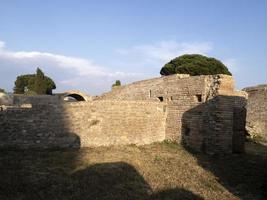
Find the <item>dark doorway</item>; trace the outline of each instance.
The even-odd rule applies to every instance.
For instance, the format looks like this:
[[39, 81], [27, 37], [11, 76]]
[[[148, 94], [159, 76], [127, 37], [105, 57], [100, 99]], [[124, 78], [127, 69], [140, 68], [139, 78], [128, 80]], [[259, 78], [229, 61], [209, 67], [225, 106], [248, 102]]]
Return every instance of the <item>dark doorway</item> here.
[[64, 99], [66, 101], [74, 102], [77, 101], [85, 101], [84, 97], [80, 96], [82, 95], [76, 94], [71, 94], [67, 95]]

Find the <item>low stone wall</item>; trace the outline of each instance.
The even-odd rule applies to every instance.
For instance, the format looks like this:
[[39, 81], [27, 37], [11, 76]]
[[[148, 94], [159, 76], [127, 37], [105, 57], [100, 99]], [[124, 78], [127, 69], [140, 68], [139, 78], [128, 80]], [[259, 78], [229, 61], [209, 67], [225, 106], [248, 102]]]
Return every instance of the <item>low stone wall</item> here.
[[0, 92], [0, 107], [3, 105], [7, 106], [12, 105], [13, 101], [12, 99], [8, 94]]
[[246, 126], [249, 134], [253, 136], [259, 136], [266, 140], [267, 140], [267, 85], [262, 85], [258, 86], [242, 89], [248, 93], [247, 115], [247, 122]]
[[45, 104], [49, 105], [50, 104], [57, 104], [60, 100], [61, 97], [58, 95], [38, 95], [32, 96], [16, 94], [13, 97], [13, 105], [18, 106], [20, 106], [24, 104], [33, 104], [31, 105]]
[[245, 117], [245, 104], [246, 100], [241, 93], [234, 90], [234, 81], [231, 76], [223, 75], [192, 76], [181, 74], [161, 77], [137, 82], [119, 87], [88, 102], [64, 102], [60, 96], [43, 96], [19, 98], [16, 105], [31, 104], [32, 108], [6, 109], [0, 113], [0, 146], [39, 147], [89, 147], [107, 145], [135, 144], [140, 145], [160, 141], [166, 139], [178, 142], [193, 149], [211, 154], [242, 152], [244, 148]]
[[[144, 144], [148, 144], [159, 141], [163, 141], [165, 137], [166, 107], [164, 103], [140, 102], [118, 101], [93, 101], [92, 104], [88, 120], [89, 124], [89, 129], [83, 133], [85, 134], [80, 135], [82, 141], [81, 146], [95, 146], [106, 145], [135, 144], [140, 145]], [[87, 137], [89, 133], [90, 137]]]
[[[219, 95], [211, 99], [190, 109], [183, 114], [182, 123], [182, 143], [192, 148], [192, 149], [211, 154], [230, 153], [240, 153], [244, 152], [245, 132], [246, 112], [245, 105], [246, 99], [241, 96]], [[236, 105], [238, 101], [240, 104]]]
[[246, 92], [244, 91], [236, 91], [235, 93], [234, 100], [234, 104], [233, 123], [233, 151], [236, 152], [241, 152], [245, 151], [245, 138], [247, 134], [246, 127], [247, 106], [247, 99], [248, 97]]
[[165, 105], [161, 103], [145, 102], [101, 101], [66, 103], [59, 101], [55, 104], [35, 104], [30, 108], [10, 108], [0, 112], [0, 147], [29, 148], [52, 148], [87, 147], [107, 145], [136, 144], [138, 145], [151, 143], [157, 141], [161, 141], [165, 139], [165, 124], [166, 118]]
[[[242, 152], [244, 149], [244, 130], [245, 117], [239, 115], [244, 109], [243, 103], [238, 103], [243, 101], [242, 95], [234, 90], [234, 81], [232, 76], [222, 75], [191, 76], [184, 74], [178, 74], [141, 81], [117, 88], [95, 99], [137, 100], [156, 101], [161, 101], [167, 103], [166, 135], [166, 139], [176, 141], [192, 148], [193, 149], [211, 154], [216, 153], [221, 153]], [[240, 126], [234, 126], [235, 122], [240, 123]]]

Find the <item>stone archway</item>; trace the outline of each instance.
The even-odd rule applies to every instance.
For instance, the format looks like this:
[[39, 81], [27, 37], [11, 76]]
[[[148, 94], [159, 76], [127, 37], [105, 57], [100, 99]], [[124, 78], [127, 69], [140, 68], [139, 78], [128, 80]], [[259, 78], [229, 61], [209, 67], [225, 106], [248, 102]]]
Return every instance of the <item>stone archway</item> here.
[[69, 97], [72, 98], [77, 101], [91, 101], [92, 99], [92, 97], [91, 96], [86, 94], [86, 93], [76, 90], [70, 90], [72, 91], [68, 91], [64, 92], [63, 97], [64, 101], [65, 100]]

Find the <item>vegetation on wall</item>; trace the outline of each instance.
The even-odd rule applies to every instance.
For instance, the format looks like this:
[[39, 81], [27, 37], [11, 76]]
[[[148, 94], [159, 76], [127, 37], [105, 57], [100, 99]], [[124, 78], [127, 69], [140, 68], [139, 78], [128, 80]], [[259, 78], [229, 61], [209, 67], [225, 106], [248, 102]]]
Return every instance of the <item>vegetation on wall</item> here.
[[39, 94], [37, 95], [46, 94], [52, 94], [52, 90], [57, 88], [53, 80], [50, 78], [44, 75], [44, 73], [40, 70], [42, 69], [37, 68], [36, 74], [29, 74], [18, 76], [15, 82], [14, 93], [17, 94], [23, 94], [34, 95]]
[[232, 75], [231, 73], [225, 65], [220, 61], [214, 58], [208, 57], [202, 55], [196, 54], [186, 54], [176, 58], [165, 64], [162, 68], [160, 72], [161, 75], [184, 74], [190, 74], [191, 76], [202, 75], [225, 74], [228, 75]]
[[112, 87], [118, 86], [121, 86], [121, 84], [120, 80], [116, 80], [114, 84], [113, 83]]

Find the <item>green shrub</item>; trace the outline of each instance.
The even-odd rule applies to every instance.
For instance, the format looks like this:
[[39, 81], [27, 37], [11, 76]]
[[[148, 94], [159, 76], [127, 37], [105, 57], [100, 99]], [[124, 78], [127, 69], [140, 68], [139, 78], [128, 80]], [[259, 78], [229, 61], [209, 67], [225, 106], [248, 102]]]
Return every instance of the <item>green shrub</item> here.
[[29, 74], [18, 76], [15, 82], [14, 93], [17, 94], [52, 94], [52, 90], [57, 88], [53, 80], [50, 78], [44, 75], [44, 74], [38, 67], [37, 69], [37, 73], [35, 74]]
[[45, 94], [46, 94], [47, 87], [44, 74], [39, 68], [37, 68], [34, 86], [35, 86], [35, 90], [34, 90], [38, 95]]
[[186, 54], [176, 58], [165, 64], [162, 68], [160, 72], [161, 75], [182, 74], [190, 74], [191, 76], [202, 75], [224, 74], [228, 75], [232, 75], [229, 71], [227, 67], [220, 61], [214, 58], [212, 58], [197, 54]]
[[121, 86], [121, 84], [120, 80], [116, 80], [114, 84], [113, 83], [112, 87], [118, 86]]

